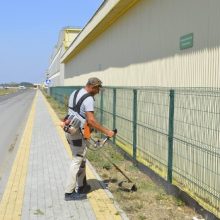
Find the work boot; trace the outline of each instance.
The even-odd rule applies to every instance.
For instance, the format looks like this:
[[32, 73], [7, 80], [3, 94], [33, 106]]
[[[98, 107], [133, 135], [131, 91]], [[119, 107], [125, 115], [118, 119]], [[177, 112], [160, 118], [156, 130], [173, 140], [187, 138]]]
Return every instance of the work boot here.
[[87, 184], [78, 188], [78, 193], [81, 194], [86, 194], [91, 190], [91, 186]]
[[65, 199], [64, 197], [65, 201], [77, 200], [86, 199], [86, 194], [82, 194], [81, 192], [81, 194], [77, 192], [74, 191], [73, 193], [65, 193]]

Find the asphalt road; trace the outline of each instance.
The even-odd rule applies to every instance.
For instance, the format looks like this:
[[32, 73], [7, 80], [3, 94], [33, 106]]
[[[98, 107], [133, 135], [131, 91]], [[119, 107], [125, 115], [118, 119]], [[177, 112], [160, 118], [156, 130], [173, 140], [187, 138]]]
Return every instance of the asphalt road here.
[[30, 89], [23, 90], [19, 90], [17, 93], [0, 96], [0, 199], [4, 190], [4, 186], [10, 173], [10, 169], [15, 156], [20, 139], [23, 133], [24, 129], [34, 96], [35, 96], [36, 90]]

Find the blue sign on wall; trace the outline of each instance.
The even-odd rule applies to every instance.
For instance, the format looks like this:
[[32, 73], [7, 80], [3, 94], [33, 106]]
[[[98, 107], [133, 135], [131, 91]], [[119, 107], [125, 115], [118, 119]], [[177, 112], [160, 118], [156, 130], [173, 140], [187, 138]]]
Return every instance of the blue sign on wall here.
[[47, 79], [45, 83], [48, 85], [51, 83], [51, 80]]

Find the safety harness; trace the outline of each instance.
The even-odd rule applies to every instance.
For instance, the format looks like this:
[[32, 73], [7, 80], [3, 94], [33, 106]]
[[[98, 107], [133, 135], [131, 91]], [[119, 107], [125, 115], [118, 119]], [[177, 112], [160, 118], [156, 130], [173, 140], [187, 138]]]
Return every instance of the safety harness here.
[[91, 94], [87, 93], [82, 96], [76, 104], [76, 99], [78, 94], [80, 90], [80, 89], [76, 91], [73, 98], [73, 107], [70, 107], [69, 105], [69, 109], [73, 110], [73, 111], [78, 113], [79, 115], [85, 119], [85, 117], [80, 114], [80, 108], [83, 102], [87, 97], [91, 96]]
[[90, 137], [90, 130], [88, 125], [87, 125], [85, 117], [81, 114], [80, 113], [80, 108], [83, 102], [87, 97], [91, 96], [91, 94], [87, 93], [82, 96], [78, 101], [76, 104], [76, 102], [77, 96], [80, 90], [76, 90], [76, 91], [74, 94], [73, 100], [73, 104], [72, 108], [70, 105], [69, 107], [73, 112], [72, 114], [68, 114], [64, 119], [63, 121], [64, 125], [63, 127], [64, 131], [71, 134], [75, 134], [79, 129], [81, 133], [82, 133], [85, 139], [91, 138]]

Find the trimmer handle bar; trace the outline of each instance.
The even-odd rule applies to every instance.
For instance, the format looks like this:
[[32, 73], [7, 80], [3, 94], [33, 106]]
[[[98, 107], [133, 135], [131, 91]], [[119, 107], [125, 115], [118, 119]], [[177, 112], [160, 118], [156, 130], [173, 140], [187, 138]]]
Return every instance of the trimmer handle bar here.
[[[88, 141], [90, 146], [87, 147], [94, 150], [97, 150], [103, 147], [105, 144], [110, 138], [111, 137], [105, 136], [103, 139], [99, 140], [96, 141], [91, 138], [90, 137], [90, 141]], [[115, 129], [112, 131], [116, 134], [117, 133], [117, 129]]]

